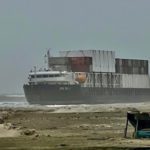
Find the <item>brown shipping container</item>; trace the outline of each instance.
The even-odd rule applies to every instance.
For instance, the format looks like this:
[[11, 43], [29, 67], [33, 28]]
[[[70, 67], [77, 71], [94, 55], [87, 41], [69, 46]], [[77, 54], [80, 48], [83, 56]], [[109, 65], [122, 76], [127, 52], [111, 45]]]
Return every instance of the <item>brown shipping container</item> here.
[[69, 57], [70, 64], [73, 65], [71, 64], [85, 65], [91, 65], [92, 63], [92, 57]]
[[91, 68], [90, 70], [91, 66], [92, 65], [80, 64], [72, 64], [71, 67], [71, 71], [76, 72], [90, 72]]
[[62, 51], [60, 52], [60, 56], [67, 57], [92, 57], [92, 71], [95, 72], [115, 72], [115, 52], [113, 51], [96, 50], [95, 50], [79, 50], [75, 51]]

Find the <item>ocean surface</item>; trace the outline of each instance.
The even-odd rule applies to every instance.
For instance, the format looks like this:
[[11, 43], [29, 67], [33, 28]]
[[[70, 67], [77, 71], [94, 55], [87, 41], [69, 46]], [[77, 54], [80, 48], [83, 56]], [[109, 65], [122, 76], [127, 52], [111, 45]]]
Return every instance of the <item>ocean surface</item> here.
[[26, 107], [30, 106], [28, 102], [26, 100], [24, 95], [15, 95], [17, 94], [13, 95], [15, 94], [9, 95], [5, 94], [7, 95], [0, 95], [0, 107]]
[[51, 109], [56, 112], [86, 112], [88, 111], [93, 112], [101, 110], [102, 111], [119, 108], [119, 109], [122, 108], [143, 108], [145, 110], [150, 107], [150, 102], [131, 103], [123, 103], [105, 104], [91, 104], [93, 105], [88, 104], [72, 105], [38, 105], [40, 104], [33, 105], [32, 103], [32, 105], [27, 102], [24, 95], [13, 95], [15, 94], [9, 95], [11, 94], [7, 95], [8, 94], [4, 95], [0, 95], [0, 108], [22, 108], [41, 109]]
[[13, 94], [9, 95], [11, 94], [6, 95], [8, 94], [4, 95], [0, 95], [0, 108], [5, 107], [11, 108], [13, 107], [18, 108], [16, 107], [21, 108], [34, 108], [32, 109], [41, 108], [43, 109], [48, 108], [57, 108], [62, 107], [60, 108], [65, 107], [69, 106], [67, 107], [74, 106], [72, 105], [66, 105], [68, 106], [64, 105], [47, 105], [33, 104], [29, 104], [26, 100], [25, 96], [23, 95], [19, 95]]
[[150, 102], [132, 103], [123, 103], [105, 104], [90, 104], [70, 105], [42, 105], [36, 104], [38, 105], [32, 105], [27, 102], [24, 95], [0, 95], [0, 108], [15, 108], [19, 109], [17, 108], [22, 109], [22, 108], [35, 110], [38, 109], [47, 110], [47, 109], [52, 111], [53, 112], [59, 113], [76, 112], [97, 112], [102, 111], [100, 112], [110, 111], [126, 109], [126, 112], [128, 109], [135, 108], [141, 110], [144, 112], [150, 108]]

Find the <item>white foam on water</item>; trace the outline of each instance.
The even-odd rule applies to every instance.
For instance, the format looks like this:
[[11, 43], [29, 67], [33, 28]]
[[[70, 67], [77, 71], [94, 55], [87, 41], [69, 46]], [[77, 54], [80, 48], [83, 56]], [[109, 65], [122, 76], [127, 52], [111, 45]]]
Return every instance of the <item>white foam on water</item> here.
[[94, 104], [90, 105], [90, 104], [72, 105], [47, 105], [48, 108], [54, 108], [54, 112], [56, 113], [73, 112], [97, 112], [110, 111], [121, 110], [125, 109], [126, 110], [130, 110], [132, 108], [138, 109], [144, 111], [149, 110], [150, 106], [150, 103], [148, 102], [146, 103], [123, 103], [107, 104]]
[[25, 98], [25, 95], [21, 94], [18, 95], [14, 94], [8, 94], [10, 95], [5, 95], [5, 97], [14, 97], [19, 98], [20, 97], [21, 98]]
[[4, 102], [0, 102], [0, 107], [26, 107], [30, 105], [26, 102], [6, 102], [2, 101]]
[[55, 113], [68, 112], [92, 112], [109, 111], [117, 109], [131, 108], [136, 108], [138, 109], [143, 108], [143, 110], [146, 110], [150, 108], [150, 102], [136, 103], [122, 103], [104, 104], [88, 104], [70, 105], [42, 105], [38, 104], [34, 105], [31, 105], [25, 100], [24, 95], [19, 94], [19, 95], [14, 94], [8, 95], [0, 95], [0, 107], [14, 107], [27, 108], [31, 108], [36, 109], [34, 108], [49, 109], [53, 109]]

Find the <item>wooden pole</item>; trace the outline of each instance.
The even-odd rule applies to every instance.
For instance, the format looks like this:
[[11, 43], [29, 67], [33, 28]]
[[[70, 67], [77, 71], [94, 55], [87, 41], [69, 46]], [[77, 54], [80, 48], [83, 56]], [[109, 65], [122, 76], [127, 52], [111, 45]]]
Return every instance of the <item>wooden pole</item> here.
[[128, 117], [127, 115], [126, 126], [124, 132], [124, 138], [128, 137], [127, 136], [128, 123]]

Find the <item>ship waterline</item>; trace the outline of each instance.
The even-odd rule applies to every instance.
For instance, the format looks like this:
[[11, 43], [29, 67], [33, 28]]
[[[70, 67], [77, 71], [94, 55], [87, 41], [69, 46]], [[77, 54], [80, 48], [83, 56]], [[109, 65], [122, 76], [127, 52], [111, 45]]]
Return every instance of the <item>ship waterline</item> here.
[[63, 86], [57, 85], [34, 85], [30, 86], [28, 85], [24, 85], [24, 89], [26, 97], [29, 103], [32, 104], [52, 105], [57, 105], [57, 104], [61, 105], [68, 104], [101, 104], [120, 103], [125, 103], [144, 102], [148, 102], [150, 98], [150, 89], [130, 88], [92, 88], [76, 86], [67, 85]]

